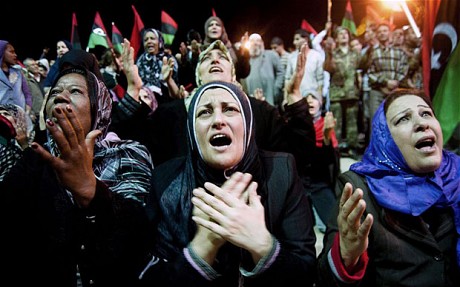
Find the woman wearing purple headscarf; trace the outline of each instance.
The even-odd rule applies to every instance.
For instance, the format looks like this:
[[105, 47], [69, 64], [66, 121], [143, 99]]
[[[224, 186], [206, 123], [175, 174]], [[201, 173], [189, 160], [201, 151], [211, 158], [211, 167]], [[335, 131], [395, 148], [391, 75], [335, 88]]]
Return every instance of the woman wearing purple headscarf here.
[[319, 258], [319, 270], [320, 286], [425, 286], [460, 286], [460, 156], [443, 149], [443, 139], [440, 125], [434, 114], [430, 100], [421, 91], [401, 89], [390, 94], [380, 106], [373, 119], [371, 140], [362, 160], [352, 165], [348, 171], [338, 177], [337, 192], [343, 191], [325, 235], [325, 246]]

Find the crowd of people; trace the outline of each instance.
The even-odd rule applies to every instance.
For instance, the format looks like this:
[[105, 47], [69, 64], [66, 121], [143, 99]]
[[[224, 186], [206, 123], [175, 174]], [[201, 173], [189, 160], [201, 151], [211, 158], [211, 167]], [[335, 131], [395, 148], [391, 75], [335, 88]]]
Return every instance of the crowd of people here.
[[[368, 26], [362, 38], [354, 37], [346, 28], [327, 22], [324, 30], [314, 36], [302, 29], [293, 31], [292, 49], [286, 48], [281, 37], [273, 37], [267, 50], [262, 34], [245, 32], [237, 43], [232, 43], [221, 18], [212, 15], [204, 24], [203, 38], [199, 32], [190, 30], [176, 55], [165, 47], [162, 33], [156, 28], [143, 29], [143, 51], [136, 57], [130, 42], [124, 39], [122, 53], [109, 48], [100, 55], [74, 48], [66, 39], [57, 41], [57, 58], [50, 62], [45, 53], [38, 59], [27, 57], [21, 63], [12, 43], [0, 39], [0, 217], [4, 241], [2, 277], [21, 286], [40, 283], [55, 286], [460, 286], [460, 156], [444, 148], [444, 139], [429, 97], [423, 93], [420, 41], [409, 26], [394, 30], [387, 21]], [[340, 169], [340, 157], [353, 157], [356, 161], [347, 172]], [[324, 235], [321, 251], [316, 251], [317, 231]]]

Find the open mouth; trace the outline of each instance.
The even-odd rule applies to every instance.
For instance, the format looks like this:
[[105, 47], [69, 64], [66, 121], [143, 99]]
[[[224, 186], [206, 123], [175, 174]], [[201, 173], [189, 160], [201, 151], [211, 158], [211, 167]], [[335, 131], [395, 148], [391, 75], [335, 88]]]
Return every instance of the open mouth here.
[[218, 134], [218, 135], [213, 136], [210, 141], [210, 144], [215, 147], [219, 147], [226, 146], [230, 145], [232, 141], [228, 136], [222, 134]]
[[415, 145], [416, 148], [419, 149], [428, 149], [433, 147], [435, 143], [435, 139], [432, 137], [425, 137], [427, 138], [423, 138], [418, 141], [417, 142]]
[[213, 66], [209, 71], [210, 73], [217, 72], [222, 72], [222, 69], [216, 66]]

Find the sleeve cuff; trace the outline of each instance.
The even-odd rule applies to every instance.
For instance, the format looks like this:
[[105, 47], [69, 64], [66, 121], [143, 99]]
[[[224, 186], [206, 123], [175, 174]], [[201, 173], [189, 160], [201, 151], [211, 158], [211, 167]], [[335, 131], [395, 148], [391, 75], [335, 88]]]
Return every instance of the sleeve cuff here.
[[215, 270], [205, 261], [194, 252], [193, 248], [189, 245], [183, 249], [183, 253], [186, 259], [198, 273], [202, 276], [207, 280], [210, 281], [214, 280], [220, 276], [220, 274]]
[[241, 274], [246, 277], [253, 277], [263, 272], [271, 266], [277, 257], [279, 253], [280, 249], [280, 244], [278, 240], [274, 237], [272, 235], [272, 246], [271, 250], [266, 256], [262, 257], [252, 271], [249, 272], [242, 267], [239, 268]]
[[335, 237], [334, 242], [332, 246], [327, 255], [329, 264], [334, 275], [341, 281], [345, 283], [353, 283], [361, 280], [364, 276], [367, 266], [369, 258], [366, 250], [359, 259], [358, 263], [352, 268], [348, 270], [346, 268], [343, 264], [340, 254], [340, 244], [339, 242], [340, 238], [338, 232]]

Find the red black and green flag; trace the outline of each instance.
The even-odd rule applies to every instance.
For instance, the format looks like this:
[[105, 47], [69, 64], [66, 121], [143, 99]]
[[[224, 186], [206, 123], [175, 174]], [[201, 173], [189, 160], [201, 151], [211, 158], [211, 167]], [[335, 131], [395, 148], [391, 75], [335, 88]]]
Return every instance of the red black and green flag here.
[[[434, 0], [425, 0], [425, 8], [423, 45], [424, 89], [431, 95], [435, 113], [441, 125], [443, 135], [444, 143], [447, 143], [452, 137], [456, 141], [460, 140], [460, 94], [457, 92], [460, 91], [460, 47], [459, 43], [460, 27], [460, 2], [452, 0], [448, 1]], [[430, 71], [426, 67], [431, 67]]]
[[139, 51], [142, 46], [143, 39], [144, 25], [144, 24], [137, 11], [133, 4], [132, 8], [134, 15], [134, 21], [133, 28], [131, 34], [130, 43], [134, 50], [134, 57], [136, 58]]
[[355, 23], [353, 17], [352, 8], [350, 0], [348, 0], [346, 5], [345, 14], [342, 20], [341, 26], [348, 29], [351, 34], [356, 35], [357, 33], [357, 31]]
[[116, 26], [114, 22], [112, 22], [112, 39], [113, 49], [121, 54], [122, 53], [122, 49], [123, 37], [121, 33], [117, 27]]
[[92, 27], [92, 31], [90, 35], [88, 43], [87, 50], [95, 48], [98, 45], [108, 48], [110, 48], [112, 45], [111, 41], [108, 35], [102, 20], [98, 11], [96, 14], [94, 22]]
[[174, 39], [175, 33], [177, 32], [178, 26], [177, 24], [171, 16], [164, 11], [162, 11], [161, 14], [161, 31], [163, 35], [164, 40], [166, 45], [171, 45]]
[[77, 22], [76, 15], [74, 12], [72, 15], [72, 22], [71, 37], [70, 39], [74, 49], [81, 49], [81, 44], [78, 32], [77, 26], [78, 26]]
[[317, 35], [318, 34], [316, 30], [309, 24], [307, 20], [303, 19], [301, 22], [301, 29], [305, 30], [310, 33], [314, 35]]

